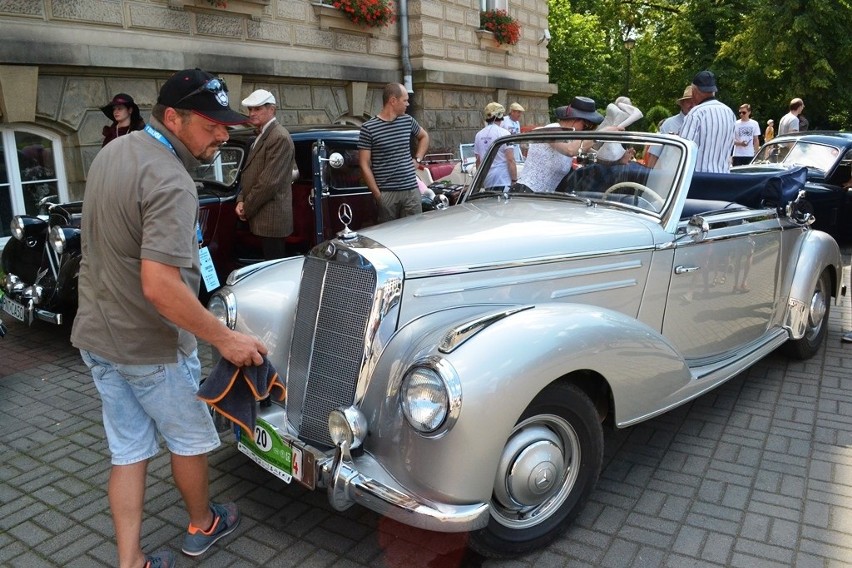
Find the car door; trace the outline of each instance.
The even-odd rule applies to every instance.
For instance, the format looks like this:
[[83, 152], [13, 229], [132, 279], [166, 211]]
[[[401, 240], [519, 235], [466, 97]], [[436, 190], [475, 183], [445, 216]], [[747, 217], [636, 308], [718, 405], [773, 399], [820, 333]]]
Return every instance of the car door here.
[[[704, 214], [709, 228], [703, 238], [690, 238], [684, 234], [675, 244], [673, 272], [669, 287], [667, 307], [663, 322], [663, 332], [677, 347], [691, 365], [707, 364], [731, 356], [742, 347], [758, 340], [767, 332], [778, 307], [781, 248], [781, 229], [774, 210], [742, 210]], [[685, 232], [687, 222], [682, 220], [680, 229]]]

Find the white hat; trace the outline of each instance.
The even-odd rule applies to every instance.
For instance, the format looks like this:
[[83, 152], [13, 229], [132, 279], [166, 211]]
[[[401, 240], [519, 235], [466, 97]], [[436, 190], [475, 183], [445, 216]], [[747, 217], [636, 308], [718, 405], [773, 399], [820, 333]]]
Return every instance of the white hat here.
[[276, 104], [276, 99], [272, 93], [263, 89], [258, 89], [251, 93], [247, 98], [242, 101], [242, 105], [248, 108], [255, 107], [259, 107], [268, 104]]
[[597, 159], [607, 162], [615, 162], [621, 159], [624, 155], [626, 151], [622, 145], [617, 143], [605, 143], [597, 152]]
[[505, 108], [500, 104], [496, 102], [491, 102], [486, 105], [484, 113], [486, 119], [502, 119], [505, 113]]

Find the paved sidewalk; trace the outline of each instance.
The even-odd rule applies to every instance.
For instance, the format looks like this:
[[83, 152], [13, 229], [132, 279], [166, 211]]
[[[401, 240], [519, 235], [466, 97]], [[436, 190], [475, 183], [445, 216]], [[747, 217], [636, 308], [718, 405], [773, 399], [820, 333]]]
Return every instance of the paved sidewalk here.
[[[244, 516], [240, 529], [198, 560], [180, 556], [178, 566], [451, 568], [460, 566], [509, 567], [613, 567], [704, 566], [835, 568], [852, 564], [852, 345], [839, 342], [842, 331], [852, 329], [849, 298], [833, 307], [826, 347], [809, 362], [795, 362], [774, 354], [720, 388], [668, 414], [607, 437], [607, 463], [598, 487], [580, 517], [563, 537], [544, 550], [508, 561], [485, 560], [464, 550], [464, 535], [440, 535], [406, 527], [357, 506], [341, 514], [330, 509], [324, 492], [310, 492], [275, 480], [236, 451], [230, 439], [211, 456], [212, 495], [238, 501]], [[101, 423], [99, 401], [87, 370], [68, 341], [68, 331], [37, 323], [28, 328], [5, 318], [10, 334], [0, 342], [0, 566], [31, 568], [43, 566], [112, 566], [116, 559], [106, 493], [109, 461]], [[172, 483], [165, 452], [150, 463], [143, 542], [147, 551], [166, 546], [178, 551], [187, 521]], [[211, 363], [208, 349], [203, 358], [208, 371]]]

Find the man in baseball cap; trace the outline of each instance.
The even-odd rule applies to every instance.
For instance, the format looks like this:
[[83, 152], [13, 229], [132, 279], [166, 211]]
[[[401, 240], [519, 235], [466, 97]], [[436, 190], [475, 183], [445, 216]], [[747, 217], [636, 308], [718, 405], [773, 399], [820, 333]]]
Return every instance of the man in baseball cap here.
[[[167, 549], [145, 554], [140, 542], [148, 461], [159, 453], [161, 436], [171, 454], [172, 476], [182, 498], [190, 522], [181, 547], [184, 553], [196, 557], [237, 528], [240, 517], [235, 503], [212, 503], [209, 499], [207, 454], [221, 443], [206, 404], [195, 396], [201, 378], [196, 336], [215, 346], [225, 359], [239, 367], [260, 364], [267, 349], [258, 339], [227, 328], [200, 303], [197, 296], [201, 281], [199, 239], [199, 203], [195, 182], [188, 172], [214, 156], [220, 145], [229, 139], [226, 125], [244, 122], [246, 118], [230, 109], [224, 81], [195, 68], [178, 72], [164, 83], [147, 127], [118, 138], [99, 151], [88, 170], [82, 218], [82, 258], [79, 276], [79, 306], [70, 339], [91, 371], [102, 402], [102, 417], [112, 463], [108, 492], [116, 537], [118, 566], [174, 566], [175, 555]], [[157, 381], [128, 380], [127, 368], [133, 367], [133, 377], [157, 377]]]
[[695, 172], [726, 173], [730, 171], [731, 156], [736, 126], [736, 116], [732, 110], [714, 96], [718, 90], [715, 74], [708, 70], [697, 72], [692, 81], [692, 100], [694, 105], [685, 118], [679, 133], [681, 137], [695, 142], [698, 147], [697, 159]]
[[197, 68], [182, 70], [171, 76], [161, 88], [157, 103], [167, 107], [178, 109], [189, 110], [214, 122], [225, 125], [235, 125], [247, 122], [247, 117], [230, 109], [229, 104], [228, 90], [224, 80]]

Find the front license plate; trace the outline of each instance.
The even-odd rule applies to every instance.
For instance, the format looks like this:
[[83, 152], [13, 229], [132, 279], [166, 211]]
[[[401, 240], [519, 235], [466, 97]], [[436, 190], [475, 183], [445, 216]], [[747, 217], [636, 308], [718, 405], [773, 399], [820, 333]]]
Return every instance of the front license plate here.
[[[311, 463], [305, 464], [305, 452], [280, 436], [273, 427], [258, 417], [254, 431], [254, 439], [252, 439], [241, 430], [239, 431], [237, 447], [243, 453], [266, 470], [289, 484], [293, 479], [313, 489], [315, 485], [315, 481]], [[306, 475], [305, 469], [306, 464], [310, 468]]]
[[2, 300], [3, 306], [3, 311], [21, 322], [25, 322], [25, 306], [12, 300], [8, 297], [4, 297]]

